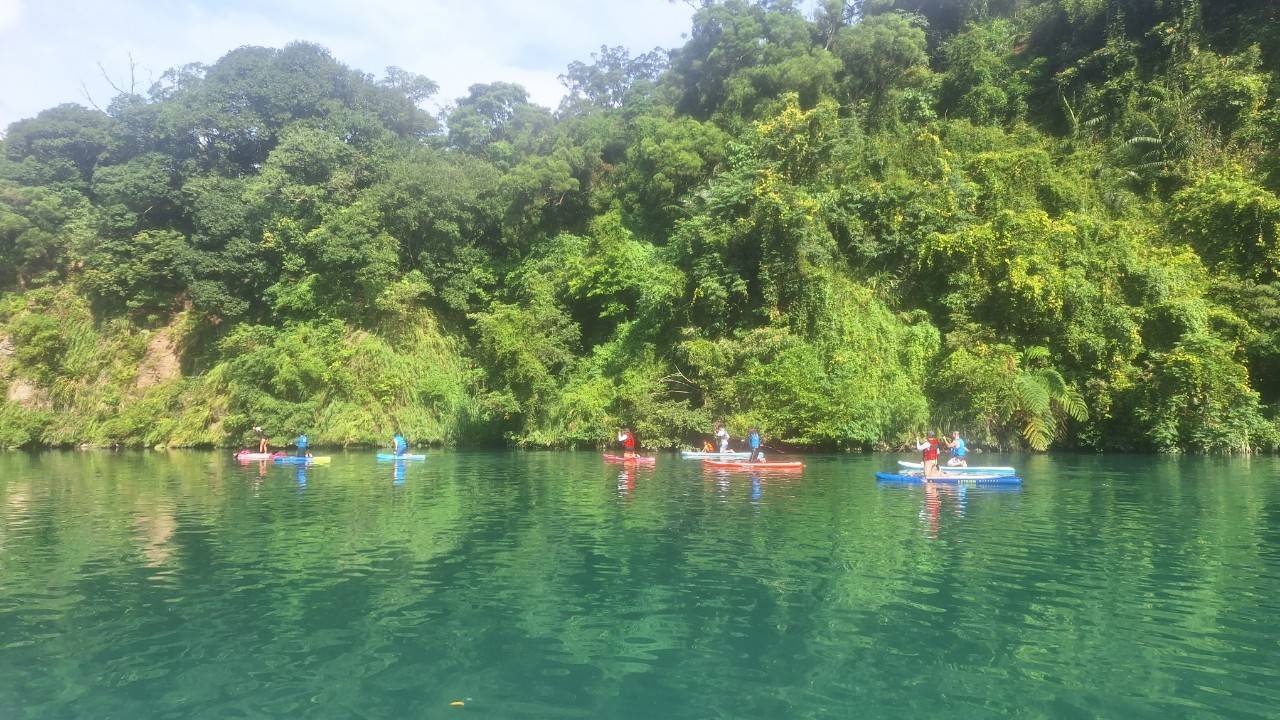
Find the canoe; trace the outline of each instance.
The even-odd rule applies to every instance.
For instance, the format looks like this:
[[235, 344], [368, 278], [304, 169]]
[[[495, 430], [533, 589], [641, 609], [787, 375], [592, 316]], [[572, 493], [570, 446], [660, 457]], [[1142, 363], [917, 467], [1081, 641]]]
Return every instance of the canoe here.
[[718, 469], [752, 471], [783, 470], [797, 470], [803, 468], [803, 461], [773, 461], [752, 463], [739, 461], [720, 461], [707, 459], [703, 461], [705, 467]]
[[607, 462], [614, 463], [645, 465], [656, 465], [656, 457], [652, 456], [645, 456], [625, 457], [617, 455], [605, 454], [601, 457]]
[[425, 460], [426, 456], [425, 454], [405, 454], [399, 455], [388, 453], [379, 453], [376, 457], [377, 460], [382, 461], [400, 461], [421, 460]]
[[[1004, 466], [975, 466], [959, 467], [940, 464], [939, 467], [944, 473], [957, 474], [972, 473], [986, 475], [1016, 475], [1016, 468]], [[923, 470], [923, 464], [918, 462], [898, 461], [899, 466], [908, 470], [919, 472]]]
[[[930, 482], [953, 483], [1001, 484], [1022, 485], [1022, 478], [1012, 475], [1004, 475], [969, 473], [948, 473], [927, 478]], [[902, 473], [876, 472], [877, 480], [887, 482], [907, 482], [920, 483], [926, 480], [920, 473]]]
[[750, 452], [735, 452], [737, 451], [721, 452], [681, 451], [681, 457], [687, 459], [710, 459], [727, 460], [749, 458]]
[[275, 463], [280, 464], [310, 465], [317, 464], [328, 464], [331, 460], [330, 456], [299, 457], [295, 456], [278, 456], [274, 458]]
[[240, 451], [233, 456], [236, 460], [245, 461], [249, 461], [270, 460], [275, 458], [285, 456], [281, 453], [259, 453], [244, 451]]

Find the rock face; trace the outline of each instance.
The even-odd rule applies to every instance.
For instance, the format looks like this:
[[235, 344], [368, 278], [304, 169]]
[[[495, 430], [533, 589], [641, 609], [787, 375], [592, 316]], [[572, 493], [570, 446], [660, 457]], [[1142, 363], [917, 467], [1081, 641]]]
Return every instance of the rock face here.
[[39, 387], [24, 379], [14, 379], [9, 385], [6, 395], [7, 401], [29, 409], [44, 409], [49, 407], [49, 402], [47, 396]]
[[149, 342], [139, 369], [135, 385], [138, 390], [143, 390], [181, 376], [181, 365], [179, 352], [168, 332], [158, 332]]

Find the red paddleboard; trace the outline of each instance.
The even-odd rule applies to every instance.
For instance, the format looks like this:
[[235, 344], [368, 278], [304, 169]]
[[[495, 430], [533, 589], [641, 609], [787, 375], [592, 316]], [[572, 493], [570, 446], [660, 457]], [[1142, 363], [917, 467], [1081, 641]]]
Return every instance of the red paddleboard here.
[[720, 469], [745, 470], [797, 470], [803, 468], [803, 461], [793, 461], [785, 462], [781, 461], [761, 462], [752, 463], [739, 461], [726, 461], [704, 460], [704, 467]]
[[650, 456], [623, 457], [618, 455], [604, 454], [603, 458], [606, 462], [645, 465], [652, 465], [656, 464], [656, 457]]
[[284, 453], [277, 452], [275, 453], [258, 453], [242, 450], [234, 455], [235, 459], [243, 461], [269, 460], [280, 457], [285, 457]]

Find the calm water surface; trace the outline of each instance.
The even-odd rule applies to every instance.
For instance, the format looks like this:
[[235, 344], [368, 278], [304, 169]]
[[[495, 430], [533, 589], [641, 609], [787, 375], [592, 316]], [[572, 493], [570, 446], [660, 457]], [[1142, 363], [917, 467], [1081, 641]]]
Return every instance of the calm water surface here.
[[1280, 718], [1280, 462], [1273, 458], [1214, 460], [1072, 456], [989, 458], [1022, 466], [1028, 483], [1019, 491], [878, 486], [871, 473], [893, 464], [894, 456], [812, 457], [802, 475], [775, 477], [704, 474], [699, 464], [664, 455], [655, 469], [624, 473], [590, 453], [439, 453], [401, 470], [365, 455], [338, 455], [330, 467], [308, 469], [234, 464], [224, 453], [0, 453], [0, 718], [824, 718], [837, 717]]

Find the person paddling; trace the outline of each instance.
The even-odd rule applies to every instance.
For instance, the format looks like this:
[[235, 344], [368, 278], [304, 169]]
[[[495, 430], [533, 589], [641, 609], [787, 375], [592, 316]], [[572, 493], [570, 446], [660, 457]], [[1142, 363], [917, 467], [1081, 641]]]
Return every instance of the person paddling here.
[[714, 435], [719, 446], [719, 452], [728, 454], [730, 437], [728, 432], [723, 423], [717, 423], [716, 426]]
[[967, 467], [967, 448], [965, 442], [961, 437], [959, 431], [953, 431], [951, 440], [946, 443], [951, 456], [945, 464], [949, 467]]
[[629, 428], [625, 428], [619, 431], [617, 438], [618, 442], [623, 446], [623, 458], [632, 458], [636, 457], [636, 442], [635, 437]]
[[922, 442], [917, 435], [916, 449], [922, 451], [922, 468], [923, 476], [927, 478], [936, 476], [938, 473], [937, 461], [938, 459], [940, 442], [934, 431], [928, 431], [926, 441]]
[[402, 456], [407, 453], [408, 446], [407, 442], [398, 429], [394, 435], [392, 441], [393, 453], [397, 456]]
[[308, 451], [309, 441], [307, 435], [304, 433], [298, 436], [295, 441], [296, 451], [296, 457], [310, 457], [313, 455]]
[[748, 462], [753, 463], [757, 462], [762, 459], [761, 453], [762, 441], [762, 437], [758, 428], [752, 427], [748, 433], [748, 444], [750, 451], [750, 456]]

